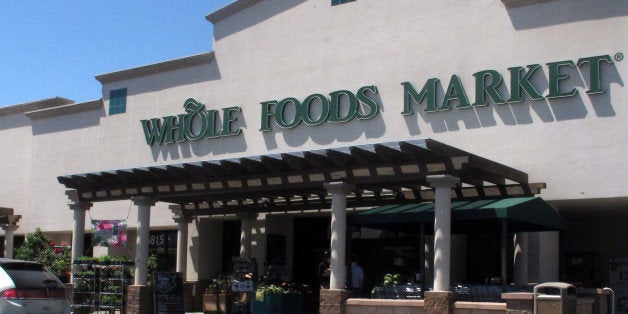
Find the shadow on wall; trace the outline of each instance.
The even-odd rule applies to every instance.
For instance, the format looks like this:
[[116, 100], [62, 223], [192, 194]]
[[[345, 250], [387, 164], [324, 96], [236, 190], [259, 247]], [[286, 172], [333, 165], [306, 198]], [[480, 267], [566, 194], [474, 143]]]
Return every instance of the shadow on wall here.
[[[346, 143], [350, 143], [362, 137], [371, 138], [379, 138], [385, 134], [386, 126], [380, 113], [369, 119], [361, 120], [356, 117], [347, 122], [341, 123], [334, 123], [327, 121], [317, 126], [307, 125], [302, 121], [298, 126], [291, 128], [280, 128], [276, 122], [278, 113], [269, 119], [270, 131], [263, 132], [258, 129], [258, 121], [253, 122], [254, 128], [247, 128], [247, 123], [241, 114], [232, 126], [232, 130], [240, 129], [244, 132], [262, 132], [267, 150], [278, 149], [277, 136], [283, 136], [285, 142], [291, 147], [301, 147], [309, 140], [321, 145], [331, 144], [335, 141]], [[151, 146], [153, 159], [174, 160], [211, 155], [218, 156], [247, 151], [248, 147], [245, 136], [241, 135], [209, 138], [197, 141], [191, 141]], [[370, 99], [377, 104], [379, 111], [384, 111], [384, 106], [379, 95], [375, 93], [369, 93]], [[288, 121], [294, 121], [296, 115], [294, 106], [289, 106], [283, 114]], [[320, 103], [313, 102], [311, 119], [321, 118]], [[370, 109], [360, 102], [359, 113], [364, 114], [369, 113]], [[341, 100], [340, 108], [349, 108], [348, 99], [344, 96]], [[222, 128], [222, 121], [220, 117], [216, 122], [215, 129], [219, 132]], [[347, 112], [341, 112], [342, 117], [349, 116]], [[197, 129], [198, 125], [192, 127]]]
[[[281, 134], [284, 138], [285, 143], [292, 147], [302, 147], [309, 140], [321, 145], [325, 145], [330, 144], [336, 141], [344, 143], [351, 143], [363, 136], [367, 138], [377, 138], [382, 137], [385, 133], [386, 128], [381, 113], [370, 119], [362, 120], [355, 118], [348, 122], [342, 123], [333, 123], [328, 121], [316, 126], [309, 126], [303, 123], [293, 129], [282, 128], [277, 125], [275, 119], [270, 123], [272, 130], [263, 133], [266, 148], [270, 150], [278, 148], [276, 137]], [[386, 111], [379, 94], [371, 94], [372, 99], [378, 106], [380, 112]], [[347, 108], [347, 98], [341, 99], [341, 108]], [[293, 111], [286, 110], [285, 115], [288, 119], [292, 119]], [[361, 104], [360, 113], [369, 112]], [[313, 114], [312, 118], [318, 118], [319, 112]]]
[[507, 9], [511, 21], [515, 30], [520, 30], [531, 29], [574, 22], [609, 18], [628, 15], [628, 1], [622, 0], [592, 1], [588, 0], [562, 0], [511, 8]]
[[7, 116], [0, 116], [0, 131], [16, 128], [27, 126], [31, 124], [31, 120], [25, 116], [23, 115], [9, 115]]
[[100, 124], [100, 120], [106, 116], [104, 105], [97, 110], [88, 111], [79, 113], [32, 121], [32, 129], [33, 135], [38, 135], [57, 132], [81, 129], [96, 126]]
[[[199, 68], [191, 72], [189, 69], [183, 69], [180, 71], [173, 71], [157, 74], [160, 77], [156, 80], [154, 74], [139, 78], [136, 80], [144, 80], [150, 83], [137, 85], [132, 88], [129, 88], [127, 96], [149, 93], [192, 84], [196, 84], [209, 81], [220, 80], [221, 77], [218, 65], [215, 58], [210, 63], [203, 65], [195, 66]], [[108, 93], [104, 93], [104, 97], [103, 101], [108, 102], [109, 98]]]
[[230, 23], [220, 23], [219, 27], [214, 27], [214, 39], [218, 40], [253, 26], [269, 18], [305, 2], [307, 0], [283, 0], [281, 1], [261, 1], [253, 5], [253, 9], [246, 9], [236, 15], [233, 15], [228, 18], [238, 19]]
[[[155, 145], [151, 147], [154, 162], [160, 159], [165, 160], [176, 160], [184, 158], [190, 158], [196, 156], [207, 156], [211, 154], [215, 156], [225, 155], [233, 153], [243, 152], [247, 150], [247, 144], [243, 135], [238, 135], [234, 136], [220, 137], [215, 138], [205, 139], [197, 141], [189, 141], [178, 143]], [[234, 129], [239, 127], [246, 130], [246, 124], [243, 119], [239, 119], [240, 124], [234, 127]], [[219, 126], [218, 130], [223, 126]]]
[[200, 217], [191, 222], [196, 225], [196, 230], [198, 230], [198, 235], [191, 237], [188, 249], [190, 256], [188, 263], [192, 262], [193, 269], [198, 275], [198, 280], [209, 280], [219, 274], [221, 269], [220, 262], [222, 258], [222, 250], [220, 245], [223, 231], [222, 222], [218, 221], [213, 221], [208, 217]]
[[[419, 104], [413, 101], [411, 107], [415, 114], [403, 116], [411, 135], [418, 135], [422, 133], [421, 126], [430, 127], [432, 132], [439, 133], [454, 131], [458, 131], [462, 128], [469, 129], [497, 126], [499, 121], [504, 125], [520, 125], [533, 124], [535, 116], [545, 123], [590, 118], [590, 113], [585, 104], [584, 97], [588, 97], [596, 117], [601, 118], [612, 117], [616, 115], [611, 98], [611, 84], [624, 85], [615, 64], [605, 64], [601, 64], [603, 76], [601, 82], [601, 86], [606, 92], [599, 94], [585, 94], [587, 87], [583, 79], [589, 77], [589, 67], [575, 68], [576, 67], [560, 69], [570, 78], [560, 82], [564, 89], [578, 87], [578, 94], [572, 97], [535, 100], [530, 99], [528, 95], [524, 93], [524, 101], [517, 103], [496, 104], [490, 99], [488, 106], [457, 109], [458, 101], [452, 101], [450, 105], [452, 109], [447, 111], [425, 112], [425, 103]], [[546, 69], [540, 70], [529, 81], [541, 91], [548, 91], [548, 83]], [[437, 85], [437, 103], [442, 100], [445, 90], [440, 80]], [[506, 99], [510, 97], [505, 83], [498, 88], [499, 93]], [[467, 87], [466, 91], [471, 91], [473, 87]], [[474, 103], [474, 99], [470, 97], [469, 102]], [[417, 83], [417, 88], [422, 88]]]

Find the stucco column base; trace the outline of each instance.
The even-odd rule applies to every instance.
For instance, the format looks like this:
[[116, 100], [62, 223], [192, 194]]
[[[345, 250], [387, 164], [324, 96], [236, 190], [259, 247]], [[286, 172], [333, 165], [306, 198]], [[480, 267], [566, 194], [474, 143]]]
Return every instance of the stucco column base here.
[[562, 301], [558, 299], [544, 300], [537, 300], [537, 314], [543, 314], [566, 313], [576, 313], [576, 304], [574, 299], [573, 306], [569, 307], [573, 309], [573, 312], [568, 310], [564, 310]]
[[592, 308], [592, 313], [595, 314], [604, 314], [608, 313], [608, 302], [609, 292], [604, 291], [601, 289], [595, 289], [595, 294], [593, 295], [594, 301]]
[[426, 291], [424, 297], [424, 307], [425, 313], [432, 314], [453, 314], [454, 310], [454, 305], [457, 295], [455, 292], [445, 291]]
[[523, 292], [516, 292], [512, 293], [501, 293], [501, 300], [507, 304], [508, 313], [532, 313], [534, 305], [533, 297], [533, 293]]
[[203, 293], [200, 281], [188, 281], [184, 283], [184, 306], [185, 312], [203, 312], [203, 306], [202, 295]]
[[344, 290], [336, 289], [320, 289], [319, 314], [345, 314], [345, 304], [348, 297], [348, 291]]
[[154, 313], [154, 309], [153, 290], [151, 286], [141, 285], [128, 285], [127, 296], [126, 313], [131, 314], [150, 314]]

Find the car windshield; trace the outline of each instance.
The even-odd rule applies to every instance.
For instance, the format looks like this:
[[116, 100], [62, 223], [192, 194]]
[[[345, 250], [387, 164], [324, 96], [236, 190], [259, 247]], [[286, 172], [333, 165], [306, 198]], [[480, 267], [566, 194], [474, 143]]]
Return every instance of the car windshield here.
[[60, 288], [64, 286], [55, 276], [44, 270], [43, 265], [32, 263], [6, 263], [1, 266], [9, 275], [18, 289], [56, 288]]

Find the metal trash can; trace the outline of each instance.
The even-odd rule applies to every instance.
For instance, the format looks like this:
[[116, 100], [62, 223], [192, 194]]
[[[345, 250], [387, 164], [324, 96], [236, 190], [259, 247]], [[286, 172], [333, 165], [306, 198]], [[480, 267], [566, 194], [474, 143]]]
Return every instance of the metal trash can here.
[[534, 305], [534, 314], [557, 313], [571, 314], [577, 312], [577, 298], [576, 287], [570, 284], [561, 282], [547, 282], [535, 286], [533, 291]]

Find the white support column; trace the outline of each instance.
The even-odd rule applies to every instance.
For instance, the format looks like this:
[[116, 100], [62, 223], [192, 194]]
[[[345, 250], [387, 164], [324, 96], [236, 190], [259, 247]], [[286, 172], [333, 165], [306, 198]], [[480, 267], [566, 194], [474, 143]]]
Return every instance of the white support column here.
[[4, 258], [9, 258], [9, 259], [13, 258], [14, 240], [14, 232], [18, 229], [17, 222], [21, 216], [17, 215], [9, 215], [9, 223], [1, 227], [5, 231], [4, 244]]
[[68, 205], [72, 211], [73, 209], [73, 225], [72, 248], [72, 261], [77, 260], [83, 256], [84, 244], [85, 217], [86, 211], [90, 209], [91, 204], [87, 203], [82, 203], [77, 203]]
[[434, 291], [450, 291], [451, 245], [451, 188], [455, 187], [459, 182], [458, 178], [448, 175], [435, 175], [433, 176], [428, 176], [427, 179], [431, 186], [435, 188], [435, 210], [434, 233]]
[[347, 273], [345, 261], [346, 261], [346, 232], [347, 228], [346, 219], [346, 204], [347, 194], [353, 190], [353, 186], [343, 182], [333, 182], [324, 184], [325, 189], [332, 195], [331, 214], [331, 249], [330, 266], [331, 270], [330, 281], [330, 289], [345, 289], [346, 273]]
[[544, 232], [537, 232], [535, 233], [538, 238], [538, 282], [544, 282], [559, 281], [559, 260], [560, 242], [559, 231], [546, 231]]
[[136, 246], [136, 255], [135, 262], [136, 268], [134, 285], [147, 285], [148, 263], [149, 233], [150, 229], [150, 209], [156, 202], [156, 200], [152, 198], [144, 196], [140, 196], [131, 198], [138, 209], [137, 237]]
[[[93, 203], [85, 202], [81, 202], [78, 197], [78, 194], [76, 190], [66, 190], [66, 194], [70, 202], [68, 205], [73, 212], [73, 230], [71, 248], [71, 261], [77, 260], [83, 256], [84, 247], [85, 221], [86, 211], [90, 209]], [[74, 264], [71, 269], [72, 274], [75, 274]]]
[[514, 260], [513, 281], [515, 285], [525, 285], [529, 282], [528, 277], [528, 233], [518, 232], [520, 233], [516, 233], [513, 239], [514, 243]]
[[177, 245], [176, 268], [176, 272], [182, 273], [183, 279], [186, 282], [187, 269], [187, 265], [188, 231], [188, 225], [192, 222], [192, 218], [185, 215], [180, 205], [171, 205], [169, 207], [175, 216], [173, 219], [177, 224]]
[[240, 257], [242, 258], [251, 259], [252, 255], [252, 234], [253, 222], [257, 217], [257, 213], [247, 212], [236, 215], [241, 221], [240, 249]]

